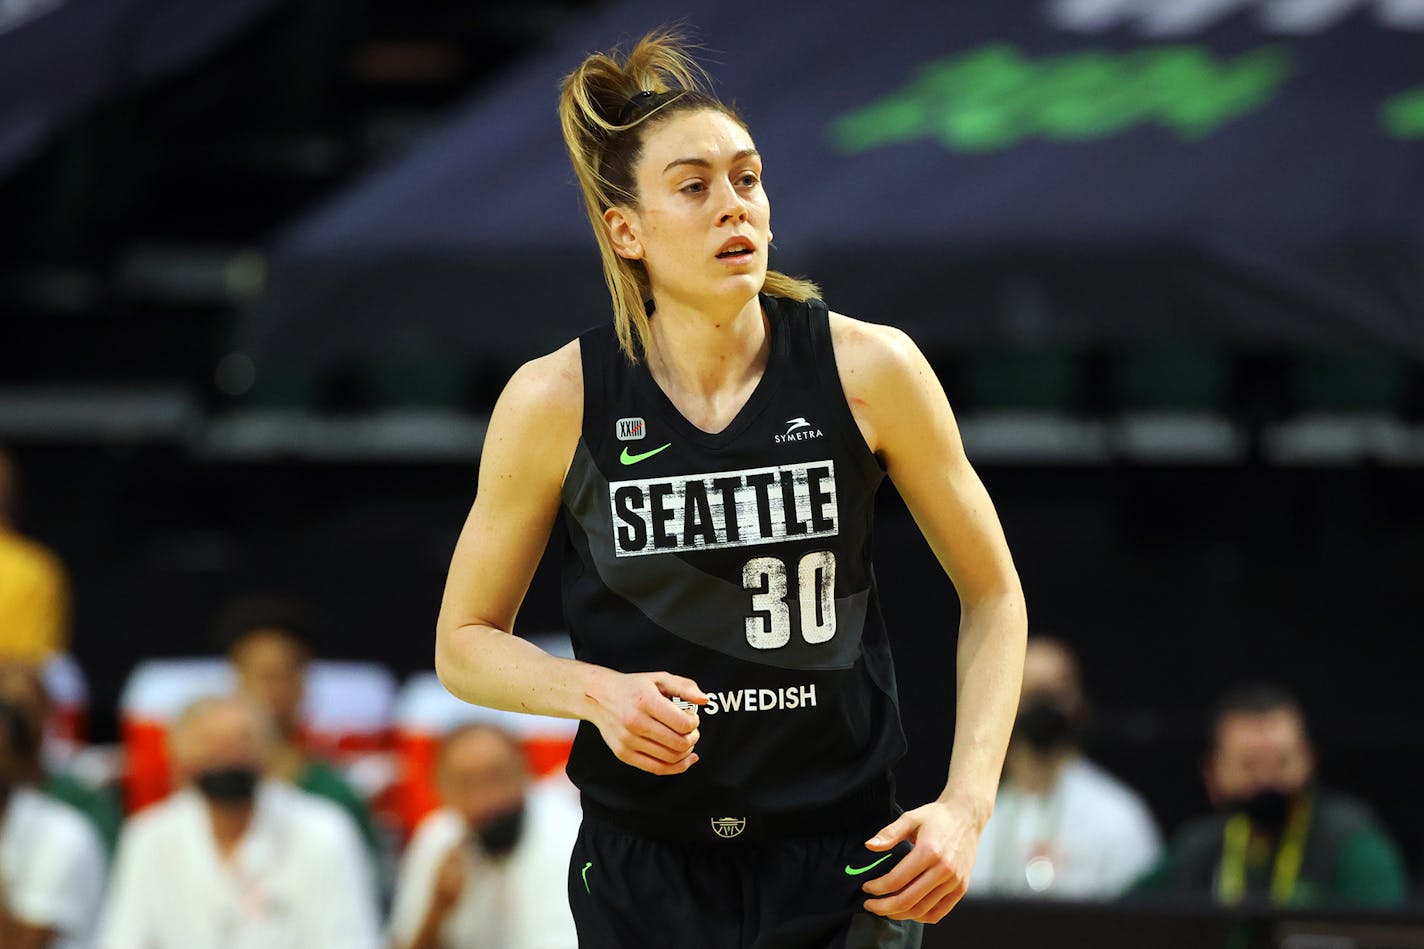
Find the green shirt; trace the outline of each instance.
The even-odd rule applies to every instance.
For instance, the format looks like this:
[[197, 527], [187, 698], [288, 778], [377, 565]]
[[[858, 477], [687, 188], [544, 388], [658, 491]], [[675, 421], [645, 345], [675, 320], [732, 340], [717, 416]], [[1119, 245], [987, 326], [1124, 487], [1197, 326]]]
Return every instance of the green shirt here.
[[319, 759], [306, 759], [302, 769], [293, 782], [303, 791], [329, 799], [338, 805], [350, 815], [357, 826], [371, 853], [376, 866], [381, 866], [382, 845], [369, 808], [366, 803], [337, 770]]
[[122, 808], [116, 793], [109, 789], [95, 788], [69, 775], [63, 774], [48, 775], [42, 789], [46, 794], [79, 810], [89, 818], [97, 829], [104, 844], [108, 855], [112, 856], [116, 847], [123, 816]]
[[[1326, 790], [1316, 790], [1300, 867], [1286, 905], [1302, 907], [1343, 906], [1396, 906], [1406, 901], [1409, 884], [1400, 850], [1364, 804]], [[1173, 895], [1216, 899], [1224, 851], [1226, 816], [1218, 814], [1192, 821], [1173, 838], [1160, 862], [1133, 886], [1128, 896]], [[1245, 899], [1255, 902], [1269, 900], [1276, 853], [1274, 846], [1253, 841], [1245, 867]]]

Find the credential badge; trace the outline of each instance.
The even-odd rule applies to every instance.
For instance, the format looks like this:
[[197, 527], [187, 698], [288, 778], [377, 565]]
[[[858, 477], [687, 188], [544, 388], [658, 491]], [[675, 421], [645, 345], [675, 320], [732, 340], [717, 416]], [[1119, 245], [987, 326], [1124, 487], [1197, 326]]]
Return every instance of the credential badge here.
[[646, 427], [643, 417], [625, 417], [617, 420], [615, 428], [616, 438], [621, 441], [631, 441], [643, 439], [646, 435]]

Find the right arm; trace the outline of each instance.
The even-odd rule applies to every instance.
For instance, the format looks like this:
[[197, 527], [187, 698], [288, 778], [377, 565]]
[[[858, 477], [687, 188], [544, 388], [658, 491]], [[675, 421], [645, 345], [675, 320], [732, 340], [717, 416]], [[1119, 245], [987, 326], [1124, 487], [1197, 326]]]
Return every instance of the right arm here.
[[522, 367], [508, 383], [492, 414], [482, 453], [477, 494], [453, 554], [437, 624], [436, 671], [447, 690], [464, 701], [494, 708], [591, 721], [620, 760], [654, 774], [683, 772], [695, 762], [696, 715], [677, 710], [666, 698], [672, 694], [700, 704], [708, 700], [693, 681], [664, 672], [622, 674], [601, 666], [553, 656], [510, 633], [561, 504], [562, 484], [582, 432], [582, 369], [577, 341]]

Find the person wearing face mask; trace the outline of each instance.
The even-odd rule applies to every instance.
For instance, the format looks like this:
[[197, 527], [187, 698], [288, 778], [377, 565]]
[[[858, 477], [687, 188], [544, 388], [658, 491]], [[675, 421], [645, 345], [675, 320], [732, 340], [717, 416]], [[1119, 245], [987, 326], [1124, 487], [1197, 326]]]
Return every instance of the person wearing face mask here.
[[968, 886], [971, 896], [1035, 897], [1106, 899], [1118, 896], [1155, 861], [1161, 850], [1161, 839], [1149, 809], [1138, 794], [1086, 758], [1078, 748], [1078, 737], [1086, 718], [1086, 700], [1075, 656], [1064, 642], [1044, 636], [1033, 636], [1028, 639], [1021, 701], [994, 810], [981, 841], [978, 864]]
[[472, 949], [574, 949], [578, 939], [563, 887], [549, 885], [565, 874], [581, 817], [572, 787], [558, 778], [531, 787], [522, 750], [506, 732], [487, 723], [459, 727], [446, 736], [439, 752], [437, 780], [444, 807], [427, 816], [415, 831], [400, 867], [391, 918], [391, 943], [399, 949], [427, 949], [456, 946]]
[[1202, 766], [1205, 788], [1216, 813], [1188, 823], [1174, 838], [1159, 864], [1134, 887], [1134, 895], [1168, 894], [1179, 897], [1208, 898], [1225, 906], [1246, 903], [1282, 906], [1399, 905], [1408, 895], [1408, 882], [1399, 848], [1362, 803], [1318, 785], [1315, 775], [1316, 760], [1300, 702], [1286, 688], [1274, 683], [1245, 683], [1226, 691], [1216, 704], [1212, 718], [1211, 745]]
[[358, 833], [349, 816], [336, 805], [280, 782], [261, 777], [274, 743], [273, 725], [260, 708], [244, 697], [229, 696], [201, 699], [183, 713], [173, 727], [171, 755], [179, 791], [131, 819], [122, 832], [98, 943], [104, 949], [182, 949], [223, 946], [227, 949], [293, 949], [318, 946], [377, 947], [380, 935], [372, 881]]
[[82, 949], [92, 945], [93, 931], [103, 893], [105, 865], [104, 854], [97, 832], [77, 810], [41, 792], [33, 784], [40, 775], [38, 744], [20, 709], [0, 699], [0, 947], [7, 949]]
[[277, 743], [269, 759], [267, 776], [289, 782], [304, 791], [328, 799], [342, 807], [356, 823], [376, 869], [385, 865], [385, 849], [368, 804], [333, 765], [311, 754], [305, 746], [303, 707], [307, 669], [313, 655], [313, 642], [320, 623], [319, 613], [300, 599], [269, 595], [249, 595], [232, 600], [221, 613], [217, 624], [218, 636], [232, 668], [237, 688], [265, 709], [275, 725]]

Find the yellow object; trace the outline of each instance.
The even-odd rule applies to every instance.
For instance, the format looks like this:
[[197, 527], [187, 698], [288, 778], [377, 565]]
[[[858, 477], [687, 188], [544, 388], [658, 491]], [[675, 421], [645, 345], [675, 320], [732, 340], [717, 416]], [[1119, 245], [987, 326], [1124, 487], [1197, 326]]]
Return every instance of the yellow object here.
[[[1276, 905], [1288, 905], [1292, 898], [1302, 862], [1305, 843], [1310, 824], [1312, 802], [1307, 798], [1292, 807], [1287, 827], [1275, 852], [1271, 884], [1271, 902]], [[1251, 828], [1248, 818], [1239, 814], [1231, 817], [1226, 823], [1223, 856], [1219, 876], [1218, 896], [1223, 904], [1234, 905], [1240, 902], [1245, 893], [1247, 852], [1251, 837]]]
[[49, 549], [0, 526], [0, 661], [39, 662], [67, 648], [69, 631], [69, 597], [68, 584], [62, 564]]

